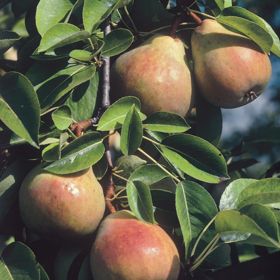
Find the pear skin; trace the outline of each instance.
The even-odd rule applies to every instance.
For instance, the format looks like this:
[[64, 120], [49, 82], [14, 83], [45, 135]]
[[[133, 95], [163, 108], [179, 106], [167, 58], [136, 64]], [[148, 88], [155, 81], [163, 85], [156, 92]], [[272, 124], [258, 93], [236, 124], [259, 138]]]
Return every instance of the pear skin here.
[[261, 50], [254, 42], [244, 36], [229, 30], [216, 21], [211, 19], [205, 19], [193, 32], [191, 40], [195, 78], [201, 93], [210, 103], [216, 106], [226, 108], [235, 108], [246, 104], [252, 101], [260, 95], [264, 90], [271, 76], [271, 64], [268, 55]]
[[136, 219], [130, 212], [123, 210], [110, 215], [103, 220], [98, 231], [96, 239], [92, 247], [90, 255], [91, 268], [94, 280], [177, 280], [180, 269], [180, 263], [178, 251], [173, 241], [164, 230], [157, 225], [145, 223]]
[[116, 61], [112, 69], [112, 95], [116, 97], [129, 96], [137, 96], [141, 101], [143, 113], [150, 114], [159, 111], [164, 111], [178, 114], [184, 117], [188, 112], [192, 104], [193, 92], [192, 83], [192, 79], [187, 60], [183, 42], [178, 38], [172, 38], [171, 36], [157, 35], [147, 41], [142, 45], [121, 55]]
[[105, 209], [105, 202], [102, 188], [95, 176], [91, 168], [76, 173], [64, 175], [56, 175], [43, 170], [41, 166], [37, 166], [29, 173], [22, 183], [19, 193], [19, 204], [21, 217], [26, 226], [33, 231], [48, 237], [54, 237], [66, 239], [80, 238], [91, 235], [95, 230], [99, 224], [103, 216]]

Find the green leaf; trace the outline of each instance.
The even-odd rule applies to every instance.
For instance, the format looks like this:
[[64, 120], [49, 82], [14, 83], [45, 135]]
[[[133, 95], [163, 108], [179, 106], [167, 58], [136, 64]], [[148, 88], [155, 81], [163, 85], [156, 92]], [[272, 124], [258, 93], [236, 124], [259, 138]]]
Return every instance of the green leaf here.
[[0, 55], [4, 54], [4, 53], [18, 41], [22, 38], [16, 33], [11, 31], [0, 31]]
[[78, 279], [76, 280], [92, 280], [92, 275], [90, 267], [90, 257], [88, 254], [84, 259], [81, 265], [80, 272], [79, 270]]
[[177, 186], [176, 193], [176, 197], [175, 202], [176, 208], [176, 212], [179, 220], [180, 226], [182, 233], [185, 246], [185, 259], [187, 259], [189, 255], [189, 249], [192, 238], [192, 232], [188, 205], [186, 191], [184, 187], [184, 184], [180, 184]]
[[56, 160], [60, 159], [61, 153], [60, 144], [58, 143], [52, 143], [45, 147], [42, 151], [42, 159], [46, 162], [52, 162]]
[[70, 108], [67, 106], [61, 106], [53, 112], [52, 113], [52, 119], [56, 127], [60, 130], [66, 130], [70, 125], [73, 121]]
[[65, 103], [71, 110], [73, 119], [78, 122], [79, 121], [91, 118], [93, 114], [95, 108], [99, 83], [99, 74], [97, 71], [94, 76], [88, 81], [75, 88], [74, 89]]
[[135, 108], [135, 105], [133, 105], [130, 110], [127, 114], [122, 127], [120, 145], [122, 153], [125, 155], [133, 154], [140, 146], [142, 141], [143, 131], [141, 119], [139, 115], [139, 114]]
[[70, 11], [73, 6], [72, 2], [69, 0], [40, 0], [37, 6], [35, 20], [36, 18], [36, 26], [38, 31], [41, 36], [43, 36], [47, 30], [48, 30], [64, 18], [66, 14]]
[[144, 128], [153, 131], [167, 133], [180, 133], [185, 132], [190, 129], [190, 126], [186, 123], [185, 119], [178, 115], [166, 112], [157, 112], [153, 114], [148, 116], [143, 125]]
[[[20, 242], [13, 242], [5, 248], [2, 254], [0, 261], [0, 266], [2, 269], [4, 264], [6, 268], [6, 273], [8, 276], [7, 270], [9, 270], [9, 279], [13, 279], [36, 280], [40, 280], [40, 274], [39, 270], [37, 266], [37, 261], [34, 254], [29, 247]], [[1, 277], [1, 279], [6, 279], [4, 278]]]
[[222, 13], [223, 16], [237, 16], [251, 21], [254, 22], [260, 26], [270, 34], [273, 40], [273, 44], [271, 50], [274, 54], [280, 57], [280, 41], [278, 36], [272, 28], [264, 19], [242, 7], [234, 6], [235, 7], [230, 7], [223, 10]]
[[118, 174], [125, 178], [128, 178], [138, 167], [142, 166], [147, 163], [146, 161], [134, 155], [130, 155], [128, 156], [122, 156], [117, 159], [115, 163], [115, 168]]
[[44, 112], [52, 106], [56, 102], [66, 94], [73, 89], [79, 85], [89, 80], [95, 75], [96, 69], [94, 65], [84, 66], [86, 65], [73, 65], [75, 66], [70, 66], [63, 69], [51, 76], [46, 80], [39, 84], [35, 87], [37, 92], [41, 107], [42, 112]]
[[4, 170], [1, 175], [0, 180], [0, 223], [1, 225], [10, 210], [17, 201], [18, 195], [18, 191], [23, 180], [25, 176], [29, 170], [29, 166], [26, 162], [20, 161], [15, 161]]
[[[15, 23], [13, 26], [11, 31], [12, 31], [16, 33], [22, 38], [27, 38], [29, 35], [27, 30], [26, 29], [25, 22], [25, 18], [19, 18]], [[25, 55], [25, 51], [26, 51], [28, 47], [26, 46], [30, 45], [32, 39], [35, 41], [37, 39], [33, 38], [29, 41], [25, 43], [20, 52], [20, 55], [22, 58], [23, 54], [22, 56], [23, 52]]]
[[277, 222], [277, 220], [273, 212], [267, 207], [260, 204], [253, 204], [245, 206], [241, 209], [240, 210], [241, 213], [246, 215], [255, 221], [266, 233], [269, 236], [273, 239], [279, 242], [279, 228]]
[[77, 26], [67, 23], [58, 23], [49, 29], [43, 36], [41, 40], [40, 44], [38, 48], [38, 52], [43, 52], [52, 50], [56, 48], [60, 47], [80, 41], [87, 39], [90, 35], [88, 32], [84, 31], [80, 31], [80, 30]]
[[263, 179], [253, 183], [248, 186], [240, 193], [238, 198], [237, 203], [238, 208], [240, 208], [250, 204], [258, 203], [267, 205], [271, 205], [275, 204], [280, 203], [280, 178], [270, 178], [266, 179]]
[[81, 50], [75, 49], [77, 50], [72, 50], [69, 54], [70, 57], [76, 60], [77, 60], [81, 61], [86, 62], [90, 61], [92, 58], [92, 53], [86, 50]]
[[216, 231], [222, 234], [227, 233], [225, 234], [232, 233], [240, 233], [247, 234], [248, 239], [250, 233], [251, 234], [256, 237], [259, 238], [258, 243], [254, 243], [257, 245], [261, 244], [266, 246], [280, 248], [280, 244], [276, 241], [269, 237], [259, 225], [252, 219], [246, 215], [239, 212], [235, 210], [226, 210], [218, 213], [216, 217], [215, 222]]
[[218, 8], [222, 11], [223, 9], [227, 7], [232, 6], [232, 0], [209, 0], [211, 1], [207, 1], [207, 5], [208, 4], [211, 2], [213, 2], [213, 4], [215, 3]]
[[273, 213], [278, 223], [279, 225], [280, 223], [280, 210], [278, 209], [270, 208], [270, 209]]
[[180, 134], [166, 137], [162, 142], [164, 146], [160, 147], [165, 158], [186, 174], [201, 181], [211, 183], [218, 183], [228, 178], [227, 169], [226, 163], [224, 158], [220, 151], [214, 146], [205, 140], [196, 136], [188, 134]]
[[68, 62], [64, 60], [62, 61], [57, 61], [53, 62], [47, 61], [37, 61], [32, 64], [28, 69], [26, 73], [27, 78], [29, 79], [36, 89], [37, 88], [52, 76], [66, 68], [73, 66], [69, 64], [68, 63]]
[[42, 136], [42, 140], [43, 139], [41, 143], [40, 141], [40, 146], [43, 146], [55, 143], [59, 143], [59, 138], [50, 137], [44, 138], [44, 136]]
[[195, 134], [200, 137], [210, 142], [215, 145], [218, 145], [222, 132], [222, 115], [221, 108], [212, 105], [205, 100], [201, 98], [197, 98], [197, 105], [196, 109], [197, 117], [197, 121], [195, 129]]
[[69, 280], [68, 275], [72, 265], [77, 258], [82, 252], [83, 248], [81, 246], [73, 245], [69, 246], [63, 246], [59, 249], [55, 259], [54, 262], [54, 270], [53, 268], [54, 274], [54, 279], [57, 280]]
[[104, 37], [104, 46], [101, 52], [102, 55], [108, 57], [115, 56], [123, 52], [129, 48], [133, 42], [134, 38], [133, 34], [127, 29], [120, 28], [115, 30], [114, 30]]
[[223, 9], [224, 9], [225, 5], [229, 5], [230, 0], [206, 0], [206, 7], [210, 9], [215, 16], [219, 15]]
[[[127, 96], [129, 97], [125, 97], [121, 98], [110, 106], [104, 113], [100, 119], [98, 125], [97, 130], [102, 131], [107, 131], [116, 129], [121, 127], [121, 126], [124, 122], [125, 119], [128, 112], [131, 108], [132, 105], [135, 105], [135, 107], [139, 112], [141, 107], [139, 99], [135, 97]], [[141, 113], [140, 114], [141, 119], [142, 121], [145, 117], [146, 116]]]
[[257, 180], [253, 179], [237, 179], [229, 184], [226, 188], [221, 197], [219, 207], [221, 211], [224, 210], [235, 209], [239, 208], [237, 203], [240, 193], [246, 188], [253, 183], [257, 182]]
[[94, 164], [92, 168], [93, 168], [93, 171], [97, 179], [100, 180], [104, 177], [108, 169], [108, 164], [106, 156], [106, 154], [104, 154], [102, 158], [95, 164]]
[[103, 155], [105, 151], [105, 148], [102, 142], [102, 139], [98, 133], [94, 132], [90, 132], [78, 138], [73, 141], [62, 150], [61, 155], [61, 159], [58, 160], [45, 167], [44, 169], [50, 172], [57, 174], [67, 174], [80, 171], [85, 169], [91, 166], [100, 160]]
[[82, 14], [84, 27], [86, 31], [90, 33], [96, 29], [100, 23], [114, 11], [122, 1], [123, 0], [101, 0], [103, 1], [97, 0], [84, 0], [83, 12]]
[[0, 120], [9, 128], [15, 133], [35, 147], [38, 147], [38, 138], [40, 119], [40, 109], [39, 102], [33, 87], [30, 81], [23, 75], [19, 73], [15, 72], [9, 72], [0, 79]]
[[153, 207], [152, 198], [149, 186], [144, 183], [140, 181], [129, 181], [127, 184], [126, 190], [128, 199], [129, 206], [132, 211], [138, 219], [152, 223], [156, 223], [155, 222], [153, 211]]
[[232, 6], [232, 0], [223, 0], [224, 2], [224, 8], [227, 8]]
[[195, 239], [205, 227], [214, 217], [218, 212], [216, 204], [214, 200], [210, 194], [205, 188], [198, 184], [194, 182], [186, 180], [178, 184], [177, 189], [179, 185], [184, 188], [184, 193], [187, 201], [188, 207], [188, 211], [190, 218], [191, 228], [192, 234], [192, 238]]
[[141, 166], [134, 171], [129, 178], [129, 181], [138, 181], [142, 182], [147, 185], [150, 186], [155, 183], [160, 181], [165, 178], [169, 177], [170, 176], [159, 167], [159, 166], [151, 164], [149, 164]]
[[41, 267], [43, 266], [39, 264], [37, 265], [39, 270], [40, 276], [40, 280], [50, 280], [50, 279], [47, 273], [43, 267]]
[[257, 24], [249, 20], [236, 16], [220, 16], [216, 19], [221, 24], [231, 28], [238, 32], [242, 33], [256, 43], [264, 52], [268, 53], [271, 49], [273, 44], [273, 40], [270, 34], [264, 29]]
[[[227, 244], [223, 243], [219, 243], [218, 247], [206, 258], [205, 263], [207, 263], [213, 270], [231, 266], [232, 265], [231, 256], [231, 247]], [[204, 242], [204, 247], [207, 246], [209, 241], [202, 240], [202, 245]]]

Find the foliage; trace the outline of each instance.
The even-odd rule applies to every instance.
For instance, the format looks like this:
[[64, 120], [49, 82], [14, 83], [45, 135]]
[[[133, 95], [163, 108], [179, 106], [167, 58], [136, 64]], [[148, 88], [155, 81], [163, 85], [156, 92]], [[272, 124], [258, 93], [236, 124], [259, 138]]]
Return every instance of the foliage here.
[[[47, 171], [58, 174], [68, 174], [93, 166], [102, 179], [109, 169], [106, 159], [107, 142], [115, 131], [120, 134], [119, 149], [115, 149], [112, 174], [116, 188], [115, 202], [121, 208], [129, 208], [138, 219], [164, 226], [174, 239], [178, 241], [185, 273], [196, 273], [197, 268], [217, 268], [228, 264], [229, 254], [228, 243], [238, 242], [280, 249], [279, 219], [280, 199], [280, 179], [272, 172], [267, 177], [261, 174], [258, 178], [247, 178], [246, 168], [257, 162], [245, 156], [256, 142], [263, 141], [279, 144], [279, 134], [273, 126], [270, 139], [263, 139], [258, 135], [230, 149], [223, 149], [219, 141], [222, 127], [221, 110], [202, 100], [198, 100], [197, 114], [186, 119], [169, 112], [160, 112], [147, 116], [141, 110], [141, 102], [135, 96], [124, 97], [111, 104], [103, 113], [102, 96], [104, 57], [115, 57], [135, 46], [162, 27], [161, 31], [170, 31], [163, 25], [170, 24], [174, 14], [182, 14], [182, 8], [173, 1], [164, 6], [158, 1], [134, 1], [112, 0], [101, 1], [47, 0], [27, 0], [23, 1], [6, 1], [5, 12], [15, 14], [13, 25], [0, 32], [0, 42], [1, 66], [6, 73], [0, 79], [0, 130], [1, 164], [0, 195], [0, 233], [15, 237], [16, 241], [5, 247], [0, 258], [0, 279], [70, 279], [71, 272], [73, 279], [91, 279], [88, 260], [89, 246], [80, 249], [61, 246], [54, 251], [57, 255], [54, 271], [40, 254], [34, 254], [29, 247], [36, 251], [36, 242], [49, 242], [27, 230], [27, 236], [22, 236], [23, 227], [18, 213], [17, 204], [18, 189], [25, 175], [34, 164], [34, 160], [44, 162]], [[232, 5], [232, 1], [209, 0], [200, 2], [192, 11], [209, 18], [215, 18], [223, 25], [250, 38], [266, 52], [280, 56], [280, 40], [269, 24], [260, 17], [244, 8]], [[99, 120], [77, 138], [70, 124], [76, 124], [93, 116]], [[18, 60], [12, 65], [4, 53], [13, 46], [17, 50]], [[178, 28], [178, 33], [186, 45], [190, 45], [188, 40], [190, 32], [183, 25]], [[227, 185], [221, 197], [215, 197], [212, 190], [221, 185]], [[108, 35], [103, 29], [109, 22], [114, 29]], [[215, 254], [225, 261], [213, 264]], [[18, 23], [25, 32], [13, 31]], [[14, 224], [9, 223], [10, 216], [15, 220]], [[69, 259], [64, 263], [64, 257]]]

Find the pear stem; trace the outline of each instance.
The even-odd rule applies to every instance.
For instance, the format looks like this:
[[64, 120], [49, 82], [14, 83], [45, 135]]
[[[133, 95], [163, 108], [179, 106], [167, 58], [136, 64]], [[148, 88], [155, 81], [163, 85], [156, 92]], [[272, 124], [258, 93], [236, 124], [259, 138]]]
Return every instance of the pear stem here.
[[170, 36], [174, 38], [176, 38], [176, 33], [179, 26], [182, 22], [183, 20], [181, 16], [178, 16], [176, 15], [171, 26], [170, 32]]
[[191, 17], [198, 26], [200, 26], [202, 23], [202, 19], [192, 10], [188, 8], [186, 12], [187, 12], [187, 15]]
[[120, 175], [115, 172], [113, 172], [112, 175], [126, 182], [129, 182], [127, 181], [129, 180], [124, 177]]
[[193, 263], [193, 264], [190, 269], [190, 272], [194, 272], [193, 271], [198, 268], [197, 267], [201, 265], [207, 257], [209, 255], [220, 246], [216, 244], [218, 243], [220, 238], [220, 234], [216, 234], [214, 237], [204, 249], [202, 252]]
[[160, 168], [166, 173], [173, 179], [178, 183], [182, 182], [174, 175], [170, 172], [164, 167], [160, 164], [152, 157], [145, 152], [145, 151], [140, 148], [138, 148], [138, 151], [148, 158], [150, 160]]
[[[167, 26], [163, 26], [159, 28], [152, 30], [148, 32], [139, 32], [139, 36], [143, 37], [153, 35], [151, 34], [157, 33], [166, 29], [171, 29], [172, 25], [165, 25]], [[189, 26], [190, 25], [191, 27], [192, 23], [183, 22], [181, 23], [180, 23], [179, 27]], [[187, 29], [185, 28], [180, 28], [180, 29], [176, 31], [176, 33], [184, 29]]]
[[198, 17], [198, 15], [200, 15], [210, 19], [216, 20], [216, 18], [215, 17], [205, 13], [195, 10], [189, 8], [188, 11], [192, 12], [194, 14]]
[[124, 10], [126, 14], [126, 15], [128, 18], [132, 26], [135, 33], [138, 34], [138, 30], [132, 18], [131, 17], [129, 12], [127, 6], [124, 6]]

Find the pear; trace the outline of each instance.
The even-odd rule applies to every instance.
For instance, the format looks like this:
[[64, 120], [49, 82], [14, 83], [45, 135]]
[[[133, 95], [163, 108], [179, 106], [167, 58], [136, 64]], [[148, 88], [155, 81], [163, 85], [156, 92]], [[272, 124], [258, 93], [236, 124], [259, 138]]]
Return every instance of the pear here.
[[47, 237], [54, 237], [66, 239], [82, 238], [88, 236], [94, 232], [103, 216], [105, 209], [105, 202], [102, 188], [95, 176], [91, 168], [71, 174], [63, 175], [56, 175], [45, 171], [40, 164], [32, 170], [25, 178], [20, 188], [19, 195], [19, 205], [21, 217], [27, 228], [28, 228]]
[[268, 55], [261, 50], [254, 42], [240, 34], [228, 30], [215, 20], [209, 19], [205, 19], [200, 26], [195, 29], [192, 35], [191, 41], [195, 78], [201, 93], [209, 102], [216, 106], [226, 108], [235, 108], [246, 104], [252, 101], [260, 95], [264, 90], [271, 76], [271, 64]]
[[171, 36], [157, 35], [151, 38], [142, 45], [121, 55], [116, 61], [112, 69], [112, 95], [116, 97], [129, 96], [135, 96], [139, 98], [142, 104], [142, 112], [149, 114], [159, 111], [164, 111], [178, 114], [184, 117], [191, 107], [193, 95], [192, 82], [191, 75], [187, 61], [184, 45], [182, 41], [178, 38], [172, 38]]
[[106, 217], [101, 224], [98, 231], [96, 239], [91, 249], [90, 256], [90, 263], [93, 276], [95, 280], [177, 280], [180, 269], [180, 263], [178, 251], [174, 243], [167, 233], [162, 228], [155, 224], [151, 224], [138, 220], [128, 211], [122, 210]]

